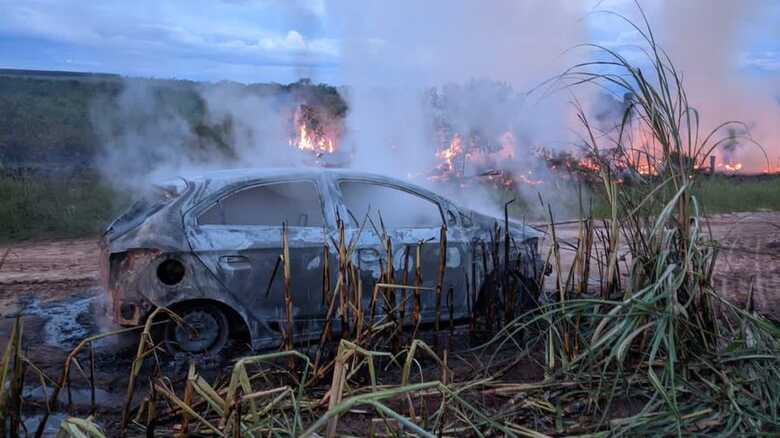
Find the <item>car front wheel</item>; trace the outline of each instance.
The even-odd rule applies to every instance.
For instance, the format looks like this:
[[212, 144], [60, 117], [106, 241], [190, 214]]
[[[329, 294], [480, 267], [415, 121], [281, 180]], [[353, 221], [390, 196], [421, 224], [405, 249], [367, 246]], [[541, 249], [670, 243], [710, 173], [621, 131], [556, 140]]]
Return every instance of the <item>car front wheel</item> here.
[[175, 352], [179, 351], [187, 353], [217, 353], [223, 348], [227, 341], [229, 333], [229, 326], [227, 317], [221, 310], [213, 306], [198, 304], [181, 307], [175, 310], [183, 322], [177, 323], [171, 320], [165, 327], [165, 341], [171, 351]]

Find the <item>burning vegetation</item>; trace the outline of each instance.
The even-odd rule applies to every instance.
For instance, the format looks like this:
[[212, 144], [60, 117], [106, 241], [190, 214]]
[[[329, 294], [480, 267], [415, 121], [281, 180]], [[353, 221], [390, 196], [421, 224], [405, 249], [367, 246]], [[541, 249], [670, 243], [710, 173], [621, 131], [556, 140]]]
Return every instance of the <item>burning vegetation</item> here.
[[326, 132], [326, 127], [317, 115], [314, 108], [306, 104], [302, 104], [295, 110], [293, 118], [294, 134], [289, 141], [290, 145], [302, 151], [309, 152], [320, 158], [323, 154], [334, 154], [336, 151], [336, 140], [337, 136], [331, 132]]
[[[685, 145], [679, 154], [666, 155], [664, 146], [659, 144], [653, 133], [631, 116], [638, 106], [632, 93], [626, 93], [622, 102], [605, 104], [615, 106], [626, 113], [613, 114], [609, 117], [599, 113], [597, 118], [601, 135], [606, 140], [597, 154], [583, 142], [558, 150], [531, 144], [522, 134], [522, 130], [512, 126], [512, 111], [506, 110], [491, 114], [489, 123], [479, 117], [471, 121], [459, 113], [465, 102], [457, 101], [478, 92], [501, 90], [505, 100], [514, 100], [511, 106], [517, 110], [520, 100], [508, 86], [487, 81], [476, 81], [459, 86], [451, 84], [441, 89], [433, 89], [426, 92], [430, 130], [428, 151], [435, 164], [418, 176], [433, 182], [463, 187], [476, 184], [511, 190], [521, 186], [535, 186], [545, 183], [545, 175], [553, 175], [554, 179], [575, 180], [590, 184], [600, 180], [599, 173], [607, 168], [620, 184], [644, 178], [656, 178], [666, 174], [673, 160], [690, 162], [693, 172], [735, 174], [745, 170], [744, 163], [734, 160], [735, 150], [755, 144], [744, 128], [730, 128], [705, 156]], [[348, 136], [341, 118], [324, 113], [315, 106], [303, 103], [296, 107], [292, 119], [289, 144], [313, 158], [307, 163], [327, 167], [350, 167], [352, 158], [352, 150], [347, 151], [344, 144]], [[772, 166], [767, 157], [764, 173], [772, 173], [780, 170]], [[629, 151], [616, 137], [621, 136], [632, 145]], [[625, 124], [619, 123], [627, 113]]]

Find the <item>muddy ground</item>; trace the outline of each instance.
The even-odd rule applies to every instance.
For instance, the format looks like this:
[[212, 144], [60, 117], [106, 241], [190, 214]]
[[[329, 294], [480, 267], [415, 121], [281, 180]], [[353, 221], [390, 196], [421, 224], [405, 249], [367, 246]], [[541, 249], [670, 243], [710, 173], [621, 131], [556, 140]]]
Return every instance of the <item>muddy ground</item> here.
[[[730, 301], [744, 307], [751, 287], [753, 291], [753, 305], [755, 310], [776, 322], [780, 322], [780, 212], [751, 212], [747, 213], [722, 214], [710, 218], [708, 223], [714, 239], [718, 241], [720, 247], [718, 253], [714, 278], [716, 289]], [[575, 242], [578, 234], [578, 224], [567, 224], [556, 227], [556, 232], [559, 239], [563, 241]], [[565, 245], [561, 245], [562, 271], [568, 272], [574, 253], [566, 250]], [[597, 273], [592, 269], [591, 282], [597, 282]], [[627, 271], [625, 260], [620, 262], [623, 272]], [[551, 286], [554, 280], [550, 279], [546, 283]]]
[[[5, 257], [0, 269], [0, 347], [5, 346], [16, 314], [23, 313], [24, 333], [23, 344], [29, 358], [55, 380], [60, 374], [65, 356], [79, 341], [88, 336], [117, 329], [104, 315], [103, 292], [98, 285], [98, 261], [97, 242], [92, 239], [22, 243], [0, 247], [0, 259]], [[780, 212], [756, 212], [715, 216], [710, 221], [713, 233], [722, 245], [716, 271], [716, 286], [729, 300], [743, 306], [752, 287], [754, 305], [757, 311], [776, 321], [780, 321]], [[109, 429], [115, 428], [125, 395], [129, 367], [137, 344], [137, 336], [129, 334], [103, 340], [96, 344], [96, 371], [98, 415]], [[86, 380], [75, 373], [74, 388], [71, 392], [72, 414], [89, 415], [91, 406], [91, 394]], [[30, 382], [25, 398], [29, 401], [27, 426], [33, 428], [40, 417], [34, 403], [44, 400], [42, 387]], [[577, 225], [558, 226], [559, 237], [572, 240], [577, 234]], [[186, 373], [184, 361], [169, 364], [173, 373]], [[198, 363], [199, 370], [220, 368], [220, 363]], [[50, 421], [50, 432], [65, 415], [59, 414]], [[564, 253], [564, 260], [571, 259]], [[68, 400], [64, 393], [61, 399]]]

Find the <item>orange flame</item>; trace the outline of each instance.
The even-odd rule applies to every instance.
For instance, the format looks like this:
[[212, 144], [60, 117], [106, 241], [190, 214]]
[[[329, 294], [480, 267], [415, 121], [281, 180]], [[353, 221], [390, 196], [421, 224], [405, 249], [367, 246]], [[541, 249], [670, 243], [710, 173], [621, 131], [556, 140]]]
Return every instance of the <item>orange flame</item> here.
[[729, 172], [735, 172], [739, 171], [743, 168], [743, 164], [739, 162], [731, 163], [733, 162], [726, 162], [724, 163], [718, 163], [717, 167]]
[[314, 126], [309, 126], [310, 122], [315, 123], [304, 115], [308, 113], [306, 113], [301, 106], [296, 109], [293, 120], [295, 125], [293, 137], [288, 141], [290, 145], [302, 151], [307, 151], [319, 156], [325, 154], [333, 154], [337, 150], [336, 143], [331, 137], [326, 134], [325, 130], [320, 127]]
[[588, 158], [584, 158], [579, 160], [578, 165], [580, 168], [596, 172], [600, 171], [601, 167], [595, 160]]
[[[520, 167], [521, 163], [517, 160], [515, 136], [509, 130], [498, 137], [498, 147], [493, 149], [479, 147], [475, 144], [476, 138], [470, 138], [468, 144], [464, 145], [464, 140], [458, 132], [453, 135], [446, 147], [439, 147], [434, 154], [441, 162], [436, 168], [436, 174], [428, 176], [429, 180], [440, 181], [460, 181], [461, 187], [466, 187], [472, 181], [483, 178], [496, 186], [508, 188], [520, 183], [531, 185], [543, 184], [542, 180], [534, 179], [532, 171], [504, 170], [508, 162], [515, 163], [509, 167]], [[468, 164], [469, 173], [477, 173], [470, 176], [463, 175]]]
[[455, 158], [463, 153], [461, 141], [459, 134], [455, 134], [448, 147], [437, 151], [436, 156], [440, 159], [444, 160], [443, 166], [447, 168], [442, 170], [448, 171], [452, 171], [454, 168], [454, 162]]
[[319, 154], [327, 153], [331, 154], [335, 152], [336, 148], [333, 140], [324, 135], [318, 136], [312, 133], [307, 127], [305, 123], [301, 123], [296, 137], [290, 140], [290, 144], [296, 147], [300, 150], [313, 152]]

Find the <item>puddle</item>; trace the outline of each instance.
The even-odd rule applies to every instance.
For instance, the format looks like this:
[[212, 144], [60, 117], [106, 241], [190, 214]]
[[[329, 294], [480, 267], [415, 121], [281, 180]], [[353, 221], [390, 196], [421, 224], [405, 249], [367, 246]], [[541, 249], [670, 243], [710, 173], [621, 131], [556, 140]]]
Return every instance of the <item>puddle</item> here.
[[5, 318], [13, 318], [19, 313], [26, 319], [38, 319], [44, 321], [40, 334], [42, 343], [50, 345], [69, 348], [75, 345], [84, 338], [94, 334], [96, 327], [96, 314], [101, 311], [102, 300], [96, 291], [90, 290], [64, 298], [48, 301], [32, 294], [21, 295], [11, 302], [2, 303], [2, 312]]
[[35, 315], [45, 319], [44, 332], [44, 342], [53, 345], [74, 345], [84, 338], [90, 335], [89, 328], [78, 321], [83, 319], [82, 315], [90, 312], [90, 304], [95, 301], [97, 297], [88, 297], [65, 302], [43, 303], [36, 300], [23, 310], [24, 315]]

